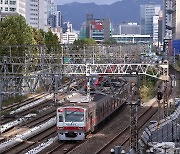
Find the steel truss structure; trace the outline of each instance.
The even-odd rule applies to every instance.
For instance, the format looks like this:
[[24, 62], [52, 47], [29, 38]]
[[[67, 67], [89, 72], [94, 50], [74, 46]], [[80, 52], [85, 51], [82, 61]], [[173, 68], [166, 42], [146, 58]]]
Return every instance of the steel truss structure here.
[[[80, 83], [80, 79], [84, 78], [89, 80], [92, 75], [111, 76], [131, 77], [137, 74], [150, 76], [167, 82], [169, 79], [169, 68], [168, 61], [163, 61], [162, 63], [158, 63], [146, 60], [141, 58], [141, 54], [149, 50], [148, 46], [137, 45], [107, 46], [102, 46], [98, 45], [94, 46], [47, 46], [42, 45], [32, 46], [1, 46], [0, 49], [0, 104], [3, 97], [7, 97], [7, 95], [14, 94], [12, 95], [34, 92], [40, 87], [49, 92], [54, 91], [56, 95], [59, 87], [66, 90], [76, 89], [76, 86]], [[138, 113], [132, 104], [131, 109], [131, 147], [137, 146], [137, 116], [134, 116]], [[132, 99], [130, 104], [136, 103], [136, 99]], [[90, 94], [89, 86], [90, 88], [90, 85], [88, 81], [87, 90]], [[124, 81], [123, 80], [121, 84], [122, 86], [126, 85]], [[110, 89], [113, 91], [113, 88]], [[66, 83], [65, 85], [62, 83]]]

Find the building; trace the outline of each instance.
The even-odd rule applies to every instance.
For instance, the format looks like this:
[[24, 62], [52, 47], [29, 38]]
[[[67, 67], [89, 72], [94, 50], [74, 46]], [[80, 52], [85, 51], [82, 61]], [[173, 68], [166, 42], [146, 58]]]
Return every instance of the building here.
[[158, 44], [159, 42], [158, 46], [161, 45], [162, 45], [163, 41], [163, 28], [162, 30], [163, 24], [163, 11], [160, 11], [158, 23]]
[[62, 27], [52, 27], [48, 29], [52, 32], [52, 33], [57, 35], [60, 43], [61, 41], [62, 43], [63, 38]]
[[68, 21], [66, 25], [67, 25], [67, 30], [64, 34], [63, 32], [62, 41], [60, 41], [64, 44], [73, 44], [75, 40], [78, 40], [78, 34], [77, 33], [73, 33], [72, 30], [72, 23], [71, 25]]
[[86, 13], [86, 38], [90, 38], [91, 22], [92, 20], [93, 22], [94, 17], [93, 19], [93, 14], [88, 13], [87, 15]]
[[141, 34], [149, 35], [153, 36], [153, 16], [155, 16], [159, 15], [159, 13], [161, 9], [160, 5], [155, 4], [152, 3], [150, 4], [141, 5], [140, 8], [140, 20], [141, 30]]
[[[174, 54], [177, 55], [180, 55], [180, 5], [180, 0], [176, 0], [172, 1], [172, 11], [173, 9], [172, 14], [172, 32], [173, 46]], [[179, 56], [179, 60], [180, 58], [180, 56]]]
[[107, 17], [107, 19], [94, 19], [92, 20], [88, 19], [86, 23], [86, 34], [87, 38], [92, 38], [98, 43], [100, 43], [109, 39], [111, 34], [111, 28], [110, 21]]
[[120, 35], [123, 34], [140, 34], [141, 33], [140, 30], [140, 25], [139, 25], [136, 23], [124, 23], [119, 25], [119, 29]]
[[48, 26], [51, 27], [55, 28], [56, 27], [62, 27], [62, 16], [61, 11], [57, 11], [57, 6], [54, 2], [54, 0], [48, 0]]
[[79, 38], [82, 39], [86, 38], [86, 22], [82, 22], [84, 23], [81, 25]]
[[152, 43], [152, 37], [149, 35], [137, 35], [139, 34], [133, 35], [129, 34], [127, 35], [124, 34], [120, 35], [112, 35], [112, 37], [115, 41], [116, 40], [117, 43]]
[[156, 45], [156, 42], [158, 45], [158, 39], [159, 41], [158, 36], [158, 32], [159, 28], [158, 30], [159, 23], [158, 25], [159, 19], [159, 15], [155, 15], [157, 16], [153, 16], [153, 41]]
[[95, 19], [93, 18], [93, 14], [86, 14], [86, 38], [92, 38], [98, 43], [100, 43], [109, 39], [111, 35], [111, 26], [109, 18], [103, 19]]
[[21, 15], [25, 17], [26, 11], [26, 0], [0, 0], [0, 12], [1, 16], [0, 14], [1, 18], [2, 18], [9, 15], [17, 15], [17, 14]]
[[180, 0], [175, 0], [173, 1], [172, 2], [172, 11], [173, 9], [172, 16], [172, 38], [175, 40], [180, 40]]
[[48, 16], [47, 11], [48, 11], [47, 6], [47, 0], [27, 0], [26, 3], [26, 18], [27, 24], [35, 28], [42, 29], [46, 31], [48, 30], [47, 19], [47, 14]]
[[66, 33], [67, 31], [72, 32], [72, 25], [69, 21], [67, 22], [63, 22], [62, 29], [63, 27], [63, 33]]
[[[173, 11], [172, 6], [172, 0], [168, 0], [163, 0], [163, 40], [166, 39], [172, 39], [172, 15]], [[177, 1], [175, 0], [173, 0], [173, 1]]]
[[62, 15], [61, 11], [57, 11], [56, 14], [56, 27], [62, 27]]
[[55, 15], [55, 14], [57, 11], [57, 6], [54, 2], [54, 0], [48, 0], [47, 5], [47, 9], [48, 17], [51, 15]]
[[62, 42], [64, 44], [73, 44], [75, 40], [78, 40], [78, 34], [77, 33], [69, 32], [65, 32], [67, 33], [63, 33]]
[[52, 28], [57, 27], [62, 27], [62, 18], [61, 11], [57, 11], [53, 14], [49, 15], [48, 20], [48, 26], [50, 27], [54, 27]]

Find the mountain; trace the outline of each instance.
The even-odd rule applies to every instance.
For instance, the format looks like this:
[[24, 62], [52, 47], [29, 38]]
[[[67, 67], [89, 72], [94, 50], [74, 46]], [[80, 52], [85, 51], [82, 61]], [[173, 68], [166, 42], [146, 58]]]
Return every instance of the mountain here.
[[68, 20], [73, 24], [73, 28], [77, 30], [79, 30], [81, 25], [85, 20], [86, 22], [86, 14], [89, 13], [93, 13], [93, 15], [95, 19], [106, 18], [110, 18], [110, 21], [114, 24], [116, 24], [124, 22], [135, 22], [139, 23], [140, 21], [140, 5], [148, 4], [149, 3], [153, 3], [162, 5], [162, 0], [122, 0], [109, 5], [98, 5], [94, 3], [79, 3], [75, 2], [67, 4], [57, 6], [57, 10], [62, 12], [63, 20], [64, 21], [68, 21]]

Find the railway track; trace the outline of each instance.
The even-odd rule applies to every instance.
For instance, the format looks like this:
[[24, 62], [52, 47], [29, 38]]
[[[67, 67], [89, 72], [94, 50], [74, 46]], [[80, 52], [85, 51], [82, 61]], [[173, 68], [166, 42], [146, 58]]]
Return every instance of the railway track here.
[[35, 94], [32, 96], [20, 102], [14, 103], [11, 105], [5, 106], [7, 107], [2, 107], [1, 111], [3, 112], [7, 112], [13, 110], [11, 109], [15, 109], [25, 105], [33, 101], [39, 100], [38, 99], [43, 97], [49, 94], [42, 93], [40, 94]]
[[[82, 143], [80, 142], [76, 142], [78, 143], [74, 142], [68, 141], [70, 142], [67, 141], [63, 142], [64, 143], [58, 145], [54, 148], [53, 148], [49, 151], [45, 153], [48, 154], [53, 154], [57, 153], [58, 150], [58, 153], [63, 154], [63, 153], [67, 153], [76, 147], [80, 144]], [[44, 151], [40, 152], [40, 153], [44, 153], [42, 152]]]
[[54, 128], [56, 127], [54, 126], [50, 127], [49, 129], [47, 129], [44, 131], [34, 136], [29, 138], [26, 140], [24, 140], [18, 144], [15, 145], [4, 152], [4, 154], [16, 154], [18, 153], [21, 154], [19, 153], [23, 154], [27, 152], [29, 150], [36, 146], [40, 143], [44, 142], [50, 138], [52, 137], [56, 137], [56, 132]]
[[[129, 143], [130, 135], [130, 126], [127, 126], [127, 127], [113, 138], [106, 144], [100, 149], [95, 153], [97, 154], [101, 154], [110, 152], [110, 151], [113, 147], [114, 145], [118, 145], [123, 147], [127, 144]], [[153, 105], [149, 107], [149, 109], [145, 112], [141, 114], [138, 118], [138, 130], [139, 130], [151, 119], [154, 114], [156, 114], [158, 110], [154, 107], [155, 105], [155, 103], [153, 103]]]
[[[99, 149], [103, 149], [103, 147], [112, 141], [115, 140], [116, 136], [118, 136], [118, 134], [121, 134], [121, 145], [124, 145], [128, 143], [130, 135], [129, 137], [129, 133], [130, 131], [129, 128], [129, 120], [130, 122], [129, 110], [127, 106], [114, 118], [116, 119], [111, 120], [111, 122], [106, 126], [96, 133], [89, 136], [92, 136], [86, 140], [88, 141], [86, 141], [75, 148], [69, 151], [68, 150], [68, 154], [84, 153], [88, 154], [95, 153], [100, 153], [99, 150]], [[153, 116], [156, 111], [154, 109], [156, 108], [152, 107], [149, 106], [140, 110], [140, 114], [141, 120], [139, 119], [141, 121], [145, 121], [144, 117], [149, 118], [147, 119], [151, 118], [146, 115], [146, 112], [150, 114], [149, 112], [151, 112]], [[101, 153], [110, 153], [110, 150], [105, 152], [104, 151]], [[154, 110], [152, 110], [148, 108], [152, 108]], [[120, 145], [119, 143], [116, 145]], [[123, 121], [123, 126], [122, 124]], [[111, 146], [110, 149], [112, 148]], [[142, 118], [143, 116], [143, 120]], [[120, 132], [122, 133], [119, 133]]]
[[[47, 148], [46, 147], [43, 151], [39, 152], [43, 154], [46, 153], [68, 153], [74, 151], [72, 150], [79, 148], [77, 147], [84, 145], [82, 144], [86, 144], [87, 141], [88, 143], [88, 138], [92, 138], [91, 137], [92, 134], [89, 134], [86, 140], [81, 141], [77, 142], [76, 141], [72, 142], [73, 141], [69, 142], [67, 141], [63, 142], [63, 145], [61, 145], [61, 142], [57, 141]], [[99, 130], [98, 128], [94, 133], [93, 131], [93, 135], [97, 134], [101, 131], [101, 127], [103, 129], [103, 126], [106, 124], [104, 123], [103, 122], [100, 126]], [[120, 108], [119, 109], [120, 111], [119, 112], [124, 109], [126, 105], [124, 104], [126, 103], [122, 104]], [[116, 116], [118, 113], [117, 111], [112, 115]]]
[[[16, 137], [19, 134], [23, 134], [24, 132], [44, 123], [51, 119], [55, 118], [56, 114], [56, 108], [57, 107], [53, 106], [49, 109], [47, 110], [43, 110], [47, 112], [40, 113], [42, 114], [25, 122], [18, 126], [13, 128], [13, 129], [3, 133], [3, 136], [8, 136], [9, 133], [11, 135], [8, 137], [6, 137], [6, 139], [1, 141], [1, 143], [5, 142], [7, 138], [7, 142], [10, 138]], [[52, 135], [50, 134], [53, 134], [53, 137], [56, 137], [55, 122], [54, 120], [54, 124], [51, 127], [44, 130], [43, 131], [36, 134], [31, 137], [24, 140], [22, 140], [18, 143], [15, 144], [7, 149], [4, 153], [14, 153], [14, 151], [18, 152], [19, 153], [22, 151], [27, 151], [33, 148], [33, 146], [36, 146], [42, 142], [48, 140]], [[64, 98], [64, 95], [60, 95], [59, 98]], [[40, 104], [39, 109], [43, 107]], [[47, 102], [46, 105], [47, 107]], [[12, 133], [15, 132], [14, 134]], [[44, 136], [46, 137], [43, 137]]]

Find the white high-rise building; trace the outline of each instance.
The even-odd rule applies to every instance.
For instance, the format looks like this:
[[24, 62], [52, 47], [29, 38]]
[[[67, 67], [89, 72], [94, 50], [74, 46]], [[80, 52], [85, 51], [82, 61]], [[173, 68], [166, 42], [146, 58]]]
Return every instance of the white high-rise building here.
[[[163, 0], [163, 39], [172, 39], [172, 15], [173, 11], [172, 6], [172, 0]], [[174, 2], [177, 0], [173, 0]]]
[[73, 44], [74, 41], [78, 39], [78, 34], [73, 32], [71, 32], [72, 24], [71, 25], [68, 21], [67, 23], [67, 31], [64, 33], [63, 34], [62, 41], [60, 41], [64, 44]]
[[153, 16], [155, 16], [159, 15], [159, 13], [161, 9], [160, 5], [155, 4], [151, 3], [153, 4], [150, 3], [150, 4], [141, 5], [140, 8], [140, 18], [141, 22], [140, 20], [141, 26], [141, 34], [149, 35], [153, 36]]
[[173, 9], [172, 16], [172, 36], [174, 40], [180, 40], [180, 0], [175, 0], [173, 1], [172, 2], [172, 8], [173, 6], [172, 11]]
[[158, 29], [159, 31], [158, 27], [159, 15], [155, 15], [157, 16], [153, 16], [153, 41], [154, 43], [158, 42]]
[[3, 14], [7, 14], [5, 15], [12, 14], [19, 14], [25, 17], [26, 11], [26, 0], [0, 0], [0, 11], [3, 18]]
[[42, 29], [46, 31], [48, 30], [47, 23], [47, 0], [26, 0], [26, 18], [28, 25], [29, 25], [35, 28]]

